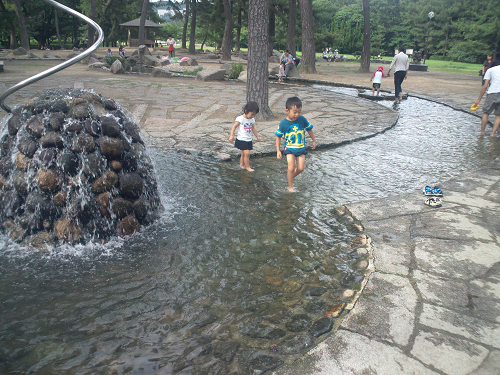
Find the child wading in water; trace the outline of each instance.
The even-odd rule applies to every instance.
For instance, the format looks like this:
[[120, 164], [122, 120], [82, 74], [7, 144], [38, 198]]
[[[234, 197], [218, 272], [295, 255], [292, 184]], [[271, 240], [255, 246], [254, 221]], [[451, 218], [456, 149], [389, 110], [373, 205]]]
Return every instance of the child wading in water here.
[[238, 132], [235, 143], [235, 147], [241, 150], [240, 167], [250, 172], [255, 171], [250, 166], [249, 162], [250, 156], [250, 152], [253, 148], [251, 132], [253, 132], [260, 143], [261, 140], [254, 125], [255, 121], [254, 117], [259, 112], [259, 108], [257, 102], [250, 101], [244, 106], [243, 110], [244, 114], [237, 117], [231, 131], [229, 139], [230, 143], [234, 141], [234, 133], [238, 127]]
[[375, 90], [377, 90], [377, 96], [379, 96], [382, 79], [384, 77], [386, 77], [383, 72], [383, 68], [384, 67], [380, 66], [370, 79], [371, 82], [373, 79], [373, 83], [372, 96], [374, 95]]
[[316, 141], [313, 130], [313, 126], [308, 122], [304, 116], [301, 116], [302, 104], [301, 100], [297, 97], [289, 97], [286, 102], [286, 108], [287, 118], [281, 121], [275, 134], [276, 138], [277, 158], [282, 159], [282, 154], [280, 150], [281, 137], [284, 136], [285, 140], [285, 147], [283, 153], [287, 156], [288, 169], [287, 173], [288, 189], [290, 192], [294, 192], [293, 183], [293, 179], [304, 170], [305, 164], [305, 156], [308, 152], [305, 148], [305, 132], [306, 130], [313, 141], [312, 149], [316, 149]]

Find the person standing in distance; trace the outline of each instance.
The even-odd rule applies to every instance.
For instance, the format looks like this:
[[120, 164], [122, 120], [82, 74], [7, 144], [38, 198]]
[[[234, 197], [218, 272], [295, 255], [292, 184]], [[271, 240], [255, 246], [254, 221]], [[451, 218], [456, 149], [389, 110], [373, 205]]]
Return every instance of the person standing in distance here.
[[477, 99], [474, 104], [478, 105], [485, 92], [488, 92], [483, 107], [483, 114], [481, 124], [481, 135], [484, 135], [487, 122], [490, 114], [494, 111], [495, 119], [492, 131], [490, 136], [494, 136], [500, 125], [500, 60], [497, 60], [492, 63], [490, 67], [486, 72], [484, 76], [484, 80], [485, 82]]
[[399, 46], [397, 55], [393, 59], [387, 74], [388, 78], [390, 76], [390, 72], [394, 67], [394, 73], [395, 95], [395, 103], [401, 102], [402, 98], [402, 90], [401, 85], [404, 80], [407, 79], [407, 73], [409, 69], [409, 61], [408, 56], [404, 53], [405, 49], [404, 46]]

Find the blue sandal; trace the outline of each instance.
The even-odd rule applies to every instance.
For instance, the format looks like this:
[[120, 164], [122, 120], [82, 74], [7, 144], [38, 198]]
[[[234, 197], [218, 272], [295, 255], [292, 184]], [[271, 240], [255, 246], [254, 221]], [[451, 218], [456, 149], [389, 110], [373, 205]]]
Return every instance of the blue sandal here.
[[432, 196], [434, 195], [433, 190], [430, 186], [426, 186], [423, 190], [423, 194], [427, 196]]
[[434, 196], [441, 197], [443, 196], [443, 193], [441, 189], [437, 186], [435, 186], [432, 190]]

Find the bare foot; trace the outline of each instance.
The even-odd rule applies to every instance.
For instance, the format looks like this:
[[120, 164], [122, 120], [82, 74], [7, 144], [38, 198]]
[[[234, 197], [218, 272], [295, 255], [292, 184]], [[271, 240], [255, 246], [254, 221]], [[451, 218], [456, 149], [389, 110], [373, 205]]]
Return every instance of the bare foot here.
[[288, 188], [288, 192], [295, 192], [294, 188], [292, 187], [293, 188]]
[[240, 168], [242, 169], [246, 169], [246, 167], [245, 166], [240, 164]]
[[244, 169], [248, 170], [246, 171], [252, 172], [255, 170], [249, 167]]

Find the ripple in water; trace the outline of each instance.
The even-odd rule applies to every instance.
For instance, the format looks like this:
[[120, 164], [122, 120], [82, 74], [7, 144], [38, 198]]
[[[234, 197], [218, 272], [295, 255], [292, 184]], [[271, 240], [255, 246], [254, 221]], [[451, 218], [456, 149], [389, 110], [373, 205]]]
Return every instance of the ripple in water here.
[[[50, 249], [46, 251], [21, 250], [4, 238], [0, 249], [0, 332], [0, 372], [82, 374], [109, 373], [202, 373], [225, 374], [238, 369], [242, 373], [279, 364], [314, 341], [309, 327], [329, 313], [332, 320], [351, 288], [355, 288], [363, 271], [366, 251], [356, 234], [356, 223], [347, 215], [339, 216], [334, 207], [350, 202], [408, 192], [442, 181], [485, 164], [499, 154], [498, 139], [478, 138], [479, 119], [444, 107], [416, 99], [409, 99], [400, 106], [401, 119], [395, 128], [368, 140], [332, 149], [309, 153], [305, 172], [297, 180], [298, 194], [286, 194], [286, 163], [270, 157], [252, 160], [257, 172], [249, 174], [240, 170], [238, 163], [219, 163], [170, 151], [152, 150], [166, 210], [162, 219], [137, 236], [127, 240], [114, 241], [105, 246], [95, 244]], [[324, 320], [322, 330], [330, 328]]]

